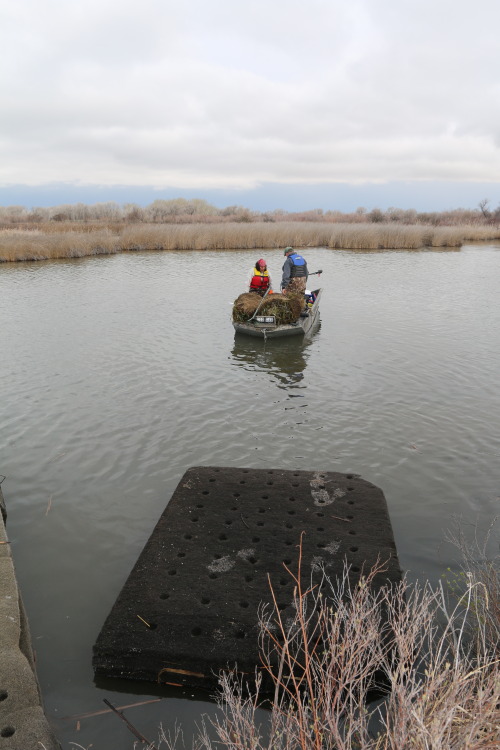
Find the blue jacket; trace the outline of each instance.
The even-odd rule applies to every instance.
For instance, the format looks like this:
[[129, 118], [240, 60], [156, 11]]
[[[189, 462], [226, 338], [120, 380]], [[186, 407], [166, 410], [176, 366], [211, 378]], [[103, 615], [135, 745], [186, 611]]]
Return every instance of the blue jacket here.
[[286, 287], [292, 278], [301, 277], [305, 277], [307, 281], [308, 272], [307, 264], [304, 258], [295, 252], [288, 255], [283, 266], [283, 274], [281, 284], [282, 289]]

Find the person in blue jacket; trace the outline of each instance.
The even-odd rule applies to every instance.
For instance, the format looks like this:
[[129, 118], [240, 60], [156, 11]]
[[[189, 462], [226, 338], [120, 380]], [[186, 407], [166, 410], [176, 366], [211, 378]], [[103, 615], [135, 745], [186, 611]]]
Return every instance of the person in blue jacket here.
[[283, 272], [281, 286], [283, 294], [294, 292], [299, 293], [304, 293], [307, 284], [308, 272], [307, 264], [304, 258], [300, 255], [291, 247], [286, 247], [284, 251], [286, 258], [283, 267]]

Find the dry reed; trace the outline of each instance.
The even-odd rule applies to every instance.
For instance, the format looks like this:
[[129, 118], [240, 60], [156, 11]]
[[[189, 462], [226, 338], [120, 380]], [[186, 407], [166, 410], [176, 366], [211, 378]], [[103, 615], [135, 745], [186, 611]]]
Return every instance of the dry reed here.
[[[220, 715], [204, 726], [196, 746], [205, 750], [225, 748], [229, 750], [490, 750], [500, 747], [500, 671], [497, 652], [498, 642], [489, 640], [481, 618], [474, 618], [472, 604], [477, 597], [484, 597], [484, 588], [473, 572], [467, 579], [463, 598], [451, 612], [442, 591], [406, 582], [374, 589], [374, 580], [381, 572], [381, 565], [366, 573], [357, 583], [351, 578], [347, 567], [339, 581], [330, 581], [323, 571], [323, 579], [304, 586], [300, 544], [297, 572], [288, 571], [294, 582], [293, 613], [288, 619], [280, 610], [271, 585], [274, 607], [260, 611], [262, 668], [256, 672], [256, 688], [250, 687], [236, 672], [221, 675], [219, 701]], [[384, 674], [385, 696], [378, 704], [368, 703], [375, 675]], [[262, 693], [264, 674], [275, 689], [269, 705]], [[263, 705], [269, 706], [269, 721], [263, 726], [258, 710]], [[472, 617], [474, 638], [465, 637]], [[162, 731], [161, 740], [171, 747], [167, 734]]]
[[294, 295], [272, 294], [264, 298], [253, 292], [240, 294], [233, 304], [232, 317], [233, 322], [245, 322], [249, 320], [258, 309], [260, 315], [274, 316], [278, 325], [285, 325], [297, 321], [305, 305], [304, 295]]
[[397, 224], [360, 224], [316, 222], [267, 222], [203, 224], [125, 224], [111, 223], [105, 228], [102, 224], [84, 225], [67, 223], [44, 223], [32, 230], [17, 230], [9, 229], [0, 231], [0, 262], [82, 257], [89, 255], [110, 254], [125, 251], [160, 251], [259, 249], [277, 249], [290, 245], [298, 248], [325, 247], [336, 249], [418, 249], [428, 247], [460, 247], [464, 242], [500, 239], [500, 229], [492, 226], [466, 225], [453, 227]]

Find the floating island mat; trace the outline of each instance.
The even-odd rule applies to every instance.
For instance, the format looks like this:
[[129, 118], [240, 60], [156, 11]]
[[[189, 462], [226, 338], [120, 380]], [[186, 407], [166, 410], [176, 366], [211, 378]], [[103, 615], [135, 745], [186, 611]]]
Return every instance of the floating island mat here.
[[331, 580], [343, 575], [345, 561], [350, 567], [350, 580], [357, 580], [363, 572], [382, 560], [387, 570], [375, 578], [375, 586], [402, 579], [385, 497], [380, 489], [356, 475], [326, 472], [210, 467], [194, 467], [184, 474], [127, 580], [103, 626], [94, 647], [93, 663], [95, 676], [214, 688], [220, 672], [228, 669], [253, 674], [259, 665], [259, 608], [272, 600], [269, 581], [284, 617], [293, 600], [294, 581], [286, 567], [296, 573], [300, 543], [302, 537], [302, 573], [310, 584], [312, 574], [323, 569]]

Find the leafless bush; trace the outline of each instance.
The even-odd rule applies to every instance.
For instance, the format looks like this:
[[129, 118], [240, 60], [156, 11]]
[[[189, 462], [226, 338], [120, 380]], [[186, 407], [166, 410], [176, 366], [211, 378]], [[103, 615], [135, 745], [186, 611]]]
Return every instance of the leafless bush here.
[[[460, 601], [451, 612], [440, 590], [405, 582], [374, 588], [374, 578], [382, 573], [379, 565], [355, 583], [347, 567], [340, 581], [323, 580], [304, 588], [300, 560], [296, 574], [288, 571], [294, 580], [293, 615], [285, 619], [273, 595], [274, 608], [261, 611], [261, 667], [257, 673], [253, 689], [235, 672], [221, 675], [219, 700], [220, 716], [201, 732], [198, 747], [210, 750], [221, 747], [233, 750], [491, 750], [500, 746], [500, 673], [496, 639], [488, 637], [488, 627], [474, 603], [484, 595], [485, 588], [481, 579], [470, 576]], [[375, 684], [386, 689], [384, 700], [375, 707], [368, 701]], [[259, 710], [268, 700], [269, 720], [263, 726]], [[270, 682], [274, 691], [270, 700], [265, 694]], [[475, 632], [472, 642], [466, 635]]]

